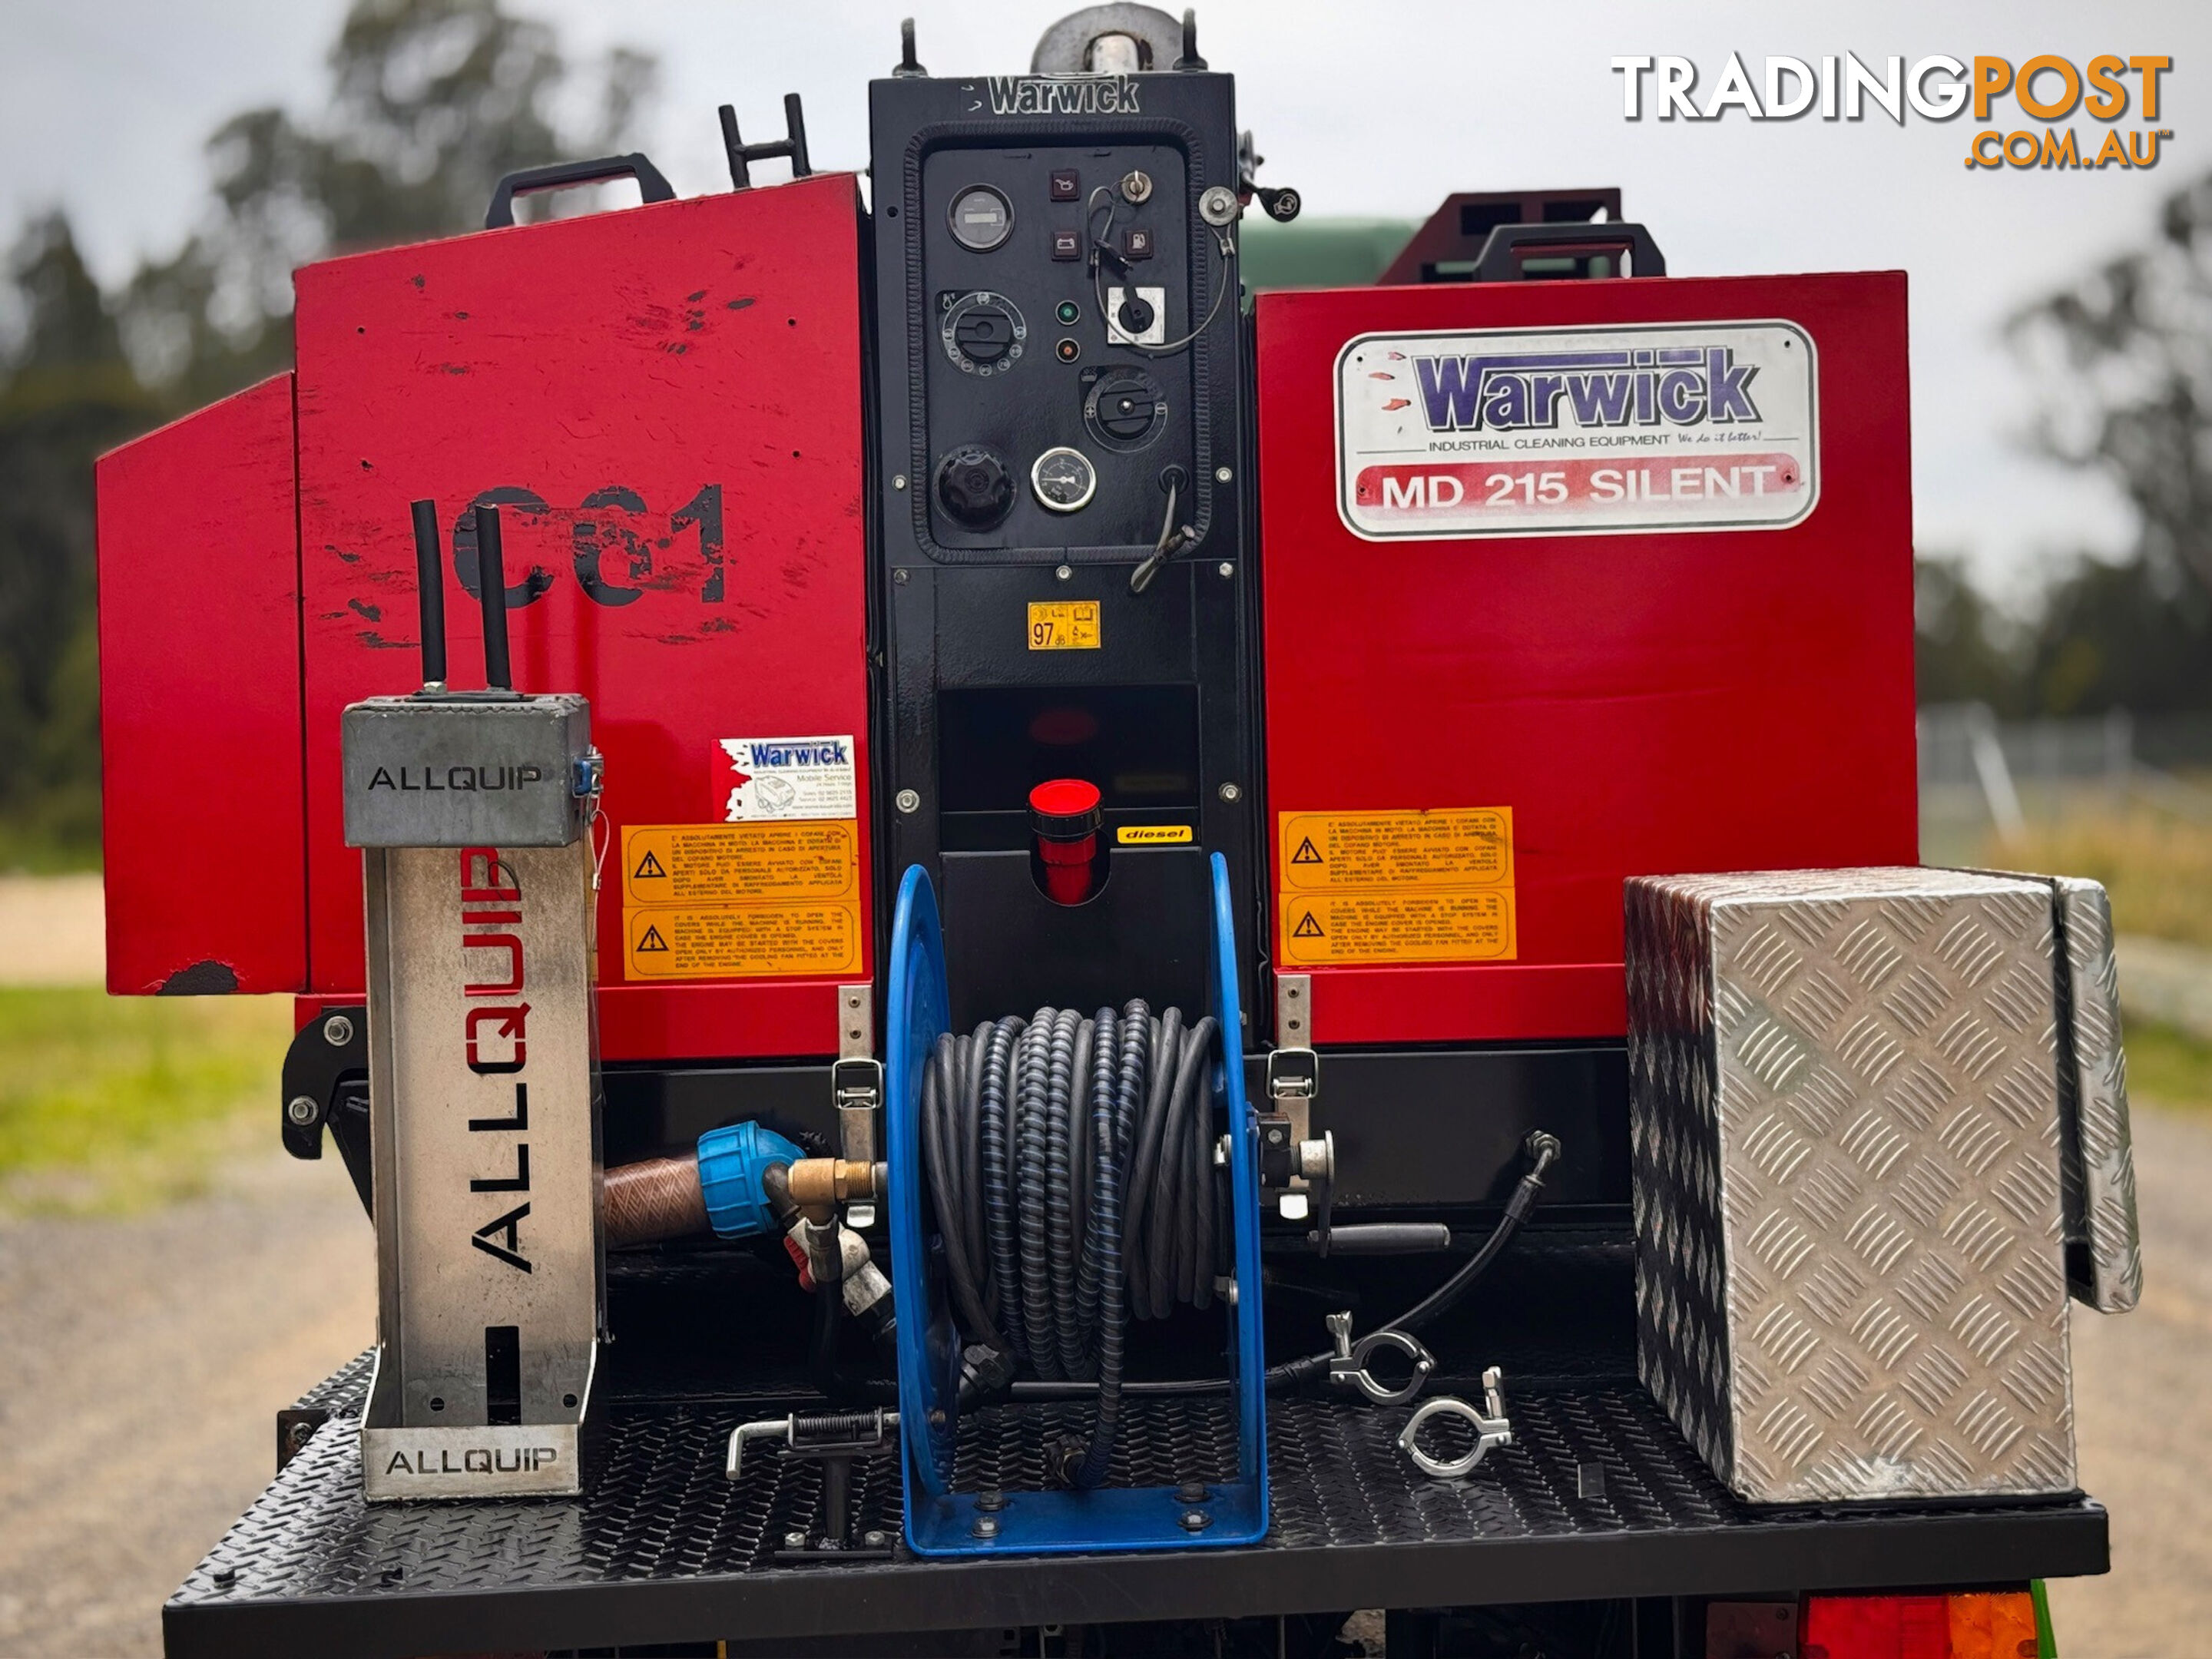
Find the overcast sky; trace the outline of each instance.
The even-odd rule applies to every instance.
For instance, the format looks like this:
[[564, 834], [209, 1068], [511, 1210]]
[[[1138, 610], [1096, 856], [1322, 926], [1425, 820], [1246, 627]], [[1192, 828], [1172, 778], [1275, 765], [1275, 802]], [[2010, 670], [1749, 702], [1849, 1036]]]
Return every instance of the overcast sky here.
[[[1304, 0], [1208, 0], [1199, 8], [1203, 52], [1238, 76], [1240, 116], [1269, 160], [1261, 181], [1301, 188], [1309, 214], [1423, 216], [1451, 191], [1620, 185], [1631, 217], [1650, 224], [1677, 275], [1902, 267], [1911, 276], [1917, 537], [1923, 550], [1959, 550], [2014, 592], [2074, 548], [2124, 549], [2130, 521], [2110, 490], [2024, 454], [2018, 440], [2031, 396], [1998, 338], [2008, 313], [2151, 233], [2157, 202], [2212, 161], [2212, 5], [2205, 0], [2105, 0], [2094, 8], [2047, 0], [1771, 4], [1379, 0], [1331, 6]], [[5, 0], [0, 57], [0, 220], [63, 204], [103, 280], [121, 278], [142, 253], [172, 250], [204, 204], [204, 137], [232, 112], [277, 100], [312, 117], [343, 0]], [[578, 55], [623, 41], [659, 55], [664, 93], [645, 147], [684, 194], [726, 188], [714, 106], [734, 100], [751, 137], [776, 129], [783, 92], [802, 93], [817, 167], [866, 164], [866, 82], [896, 60], [899, 16], [917, 15], [921, 61], [939, 73], [1018, 70], [1063, 4], [942, 0], [819, 0], [771, 5], [744, 0], [510, 0], [555, 21]], [[2175, 135], [2154, 170], [2057, 173], [1967, 168], [1971, 120], [1753, 123], [1736, 112], [1715, 123], [1626, 122], [1613, 55], [1676, 53], [1696, 60], [1708, 88], [1733, 50], [1758, 74], [1766, 55], [1955, 58], [2164, 54], [2173, 58], [2157, 125]], [[2104, 126], [2077, 113], [2069, 124], [2091, 140]]]

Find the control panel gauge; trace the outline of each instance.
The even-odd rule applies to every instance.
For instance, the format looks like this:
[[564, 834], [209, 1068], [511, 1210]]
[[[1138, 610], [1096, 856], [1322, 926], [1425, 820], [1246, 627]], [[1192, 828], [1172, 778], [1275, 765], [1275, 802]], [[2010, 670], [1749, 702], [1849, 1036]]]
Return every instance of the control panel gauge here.
[[950, 230], [957, 241], [972, 252], [991, 252], [1006, 242], [1012, 229], [1013, 216], [1006, 197], [992, 186], [975, 185], [962, 190], [954, 199], [949, 216]]
[[1168, 404], [1158, 379], [1145, 369], [1117, 367], [1100, 373], [1090, 386], [1084, 400], [1084, 416], [1087, 428], [1108, 448], [1127, 451], [1142, 447], [1156, 435], [1166, 420]]
[[939, 326], [940, 337], [948, 358], [965, 373], [983, 376], [1007, 372], [1024, 354], [1028, 326], [1018, 308], [1005, 295], [988, 291], [975, 291], [944, 298]]
[[1032, 465], [1030, 477], [1033, 490], [1041, 505], [1055, 513], [1074, 513], [1088, 504], [1097, 489], [1097, 476], [1092, 463], [1073, 447], [1059, 447], [1044, 451]]

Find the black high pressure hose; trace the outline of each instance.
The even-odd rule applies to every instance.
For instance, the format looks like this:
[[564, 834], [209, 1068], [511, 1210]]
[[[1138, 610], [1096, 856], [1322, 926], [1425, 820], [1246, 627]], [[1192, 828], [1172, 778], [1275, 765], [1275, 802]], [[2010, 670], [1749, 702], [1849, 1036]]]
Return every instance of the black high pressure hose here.
[[[1531, 1162], [1507, 1203], [1500, 1221], [1477, 1251], [1431, 1293], [1394, 1320], [1378, 1328], [1413, 1334], [1456, 1304], [1506, 1247], [1537, 1203], [1547, 1170], [1561, 1153], [1560, 1141], [1547, 1131], [1532, 1131], [1524, 1146]], [[1266, 1379], [1270, 1391], [1284, 1391], [1326, 1375], [1334, 1353], [1326, 1351], [1269, 1368]]]
[[1040, 1009], [1029, 1021], [1010, 1017], [939, 1039], [923, 1078], [921, 1132], [926, 1171], [962, 1342], [1022, 1363], [1036, 1379], [1096, 1383], [1098, 1407], [1091, 1437], [1066, 1472], [1073, 1485], [1094, 1486], [1106, 1480], [1119, 1420], [1127, 1317], [1164, 1317], [1177, 1304], [1210, 1305], [1218, 1257], [1216, 1177], [1208, 1085], [1215, 1021], [1206, 1017], [1186, 1030], [1177, 1008], [1154, 1018], [1142, 1000], [1084, 1019], [1073, 1010]]

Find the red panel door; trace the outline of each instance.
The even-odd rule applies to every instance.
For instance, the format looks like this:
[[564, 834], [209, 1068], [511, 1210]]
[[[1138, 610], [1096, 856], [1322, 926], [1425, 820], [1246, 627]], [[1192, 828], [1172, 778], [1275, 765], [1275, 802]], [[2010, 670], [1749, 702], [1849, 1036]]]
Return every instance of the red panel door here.
[[[1287, 814], [1499, 808], [1510, 812], [1515, 933], [1509, 954], [1451, 962], [1409, 910], [1403, 958], [1379, 952], [1376, 926], [1346, 959], [1312, 968], [1314, 1035], [1325, 1042], [1602, 1037], [1623, 1032], [1621, 881], [1639, 873], [1914, 862], [1917, 838], [1905, 279], [1885, 274], [1448, 285], [1262, 295], [1257, 342], [1267, 752], [1271, 825]], [[1754, 441], [1748, 410], [1774, 422], [1791, 395], [1805, 406], [1790, 455]], [[1277, 965], [1297, 963], [1322, 919], [1278, 909]], [[1790, 342], [1760, 380], [1711, 340]], [[1339, 457], [1382, 417], [1398, 418], [1405, 447]], [[1625, 351], [1619, 382], [1591, 383], [1595, 344]], [[1623, 497], [1711, 490], [1710, 510]], [[1801, 492], [1787, 507], [1749, 499], [1765, 489]], [[1269, 836], [1279, 892], [1286, 873], [1279, 836]], [[1634, 387], [1646, 366], [1665, 407]], [[1647, 355], [1623, 331], [1651, 329]], [[1694, 358], [1671, 390], [1658, 380]]]
[[108, 453], [97, 466], [104, 863], [109, 991], [117, 994], [296, 992], [306, 986], [298, 581], [294, 462], [293, 376], [279, 375]]
[[[517, 685], [586, 694], [605, 763], [609, 846], [599, 921], [603, 1049], [613, 1060], [821, 1054], [836, 1051], [834, 982], [868, 977], [869, 870], [857, 188], [851, 175], [828, 175], [788, 185], [483, 234], [332, 261], [299, 273], [300, 498], [306, 645], [307, 794], [312, 989], [319, 995], [357, 993], [363, 975], [360, 857], [343, 846], [337, 743], [339, 710], [359, 697], [409, 690], [420, 682], [409, 502], [433, 497], [442, 517], [453, 684], [482, 684], [472, 533], [459, 521], [473, 501], [501, 502]], [[734, 962], [730, 975], [641, 979], [627, 956], [620, 854], [628, 827], [719, 823], [731, 786], [725, 739], [848, 738], [859, 777], [850, 830], [861, 960], [854, 973], [779, 975]]]

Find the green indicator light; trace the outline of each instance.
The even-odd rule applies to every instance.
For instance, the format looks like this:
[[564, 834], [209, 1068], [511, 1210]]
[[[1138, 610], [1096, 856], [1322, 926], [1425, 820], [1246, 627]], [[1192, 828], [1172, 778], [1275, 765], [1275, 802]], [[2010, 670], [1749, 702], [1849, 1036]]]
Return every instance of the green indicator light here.
[[1059, 321], [1064, 325], [1072, 325], [1079, 319], [1080, 313], [1079, 306], [1073, 301], [1063, 301], [1057, 307], [1056, 314]]

